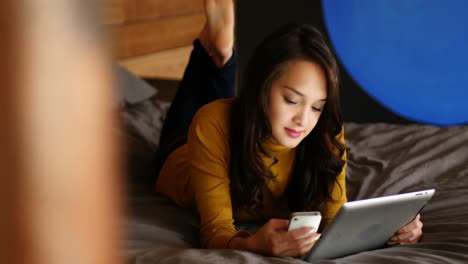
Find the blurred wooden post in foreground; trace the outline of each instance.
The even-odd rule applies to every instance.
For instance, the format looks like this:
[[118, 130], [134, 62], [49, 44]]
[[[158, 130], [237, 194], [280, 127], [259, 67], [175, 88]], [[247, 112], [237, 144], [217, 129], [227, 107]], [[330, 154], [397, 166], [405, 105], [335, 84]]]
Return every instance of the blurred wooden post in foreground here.
[[[9, 208], [2, 206], [1, 219], [6, 215], [6, 225], [0, 225], [1, 242], [0, 247], [9, 251], [5, 258], [2, 252], [2, 263], [67, 264], [77, 263], [96, 264], [120, 264], [121, 237], [119, 233], [121, 216], [120, 189], [121, 173], [116, 125], [113, 114], [113, 98], [111, 72], [97, 26], [98, 5], [94, 1], [74, 0], [24, 0], [17, 4], [17, 13], [11, 12], [9, 19], [19, 27], [15, 32], [18, 38], [9, 51], [18, 56], [6, 61], [8, 71], [2, 71], [2, 75], [15, 76], [11, 83], [3, 84], [0, 93], [2, 127], [0, 135], [1, 181], [1, 199]], [[6, 25], [2, 19], [2, 28]]]
[[0, 14], [0, 113], [0, 254], [2, 263], [25, 263], [22, 250], [29, 250], [24, 243], [25, 236], [24, 231], [24, 226], [21, 222], [25, 217], [21, 215], [20, 200], [21, 195], [20, 184], [20, 152], [18, 149], [18, 145], [20, 138], [17, 134], [19, 125], [18, 114], [18, 79], [17, 75], [18, 69], [18, 63], [16, 53], [14, 46], [17, 42], [17, 29], [15, 28], [17, 16], [14, 12], [14, 0], [6, 0], [1, 3]]

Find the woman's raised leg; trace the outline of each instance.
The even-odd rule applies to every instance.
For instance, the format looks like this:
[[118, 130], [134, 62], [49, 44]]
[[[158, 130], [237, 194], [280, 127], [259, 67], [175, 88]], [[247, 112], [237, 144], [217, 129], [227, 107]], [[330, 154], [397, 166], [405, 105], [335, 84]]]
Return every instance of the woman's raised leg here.
[[157, 176], [165, 160], [173, 150], [185, 143], [188, 130], [191, 120], [200, 107], [217, 99], [234, 97], [235, 93], [236, 59], [233, 49], [234, 37], [234, 4], [233, 0], [205, 0], [204, 2], [206, 21], [204, 26], [198, 37], [193, 44], [193, 49], [187, 66], [177, 92], [168, 111], [161, 134], [158, 150], [156, 154], [155, 167]]

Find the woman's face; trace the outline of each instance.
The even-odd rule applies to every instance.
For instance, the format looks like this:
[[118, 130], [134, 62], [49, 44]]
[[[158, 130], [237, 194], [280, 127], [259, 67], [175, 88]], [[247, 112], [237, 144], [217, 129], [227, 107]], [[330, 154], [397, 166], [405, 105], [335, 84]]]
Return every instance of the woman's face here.
[[277, 79], [272, 83], [269, 96], [268, 115], [272, 130], [272, 140], [277, 144], [290, 148], [294, 148], [310, 133], [317, 123], [326, 102], [327, 97], [326, 80], [325, 75], [322, 69], [318, 64], [303, 60], [299, 60], [289, 62], [285, 72]]

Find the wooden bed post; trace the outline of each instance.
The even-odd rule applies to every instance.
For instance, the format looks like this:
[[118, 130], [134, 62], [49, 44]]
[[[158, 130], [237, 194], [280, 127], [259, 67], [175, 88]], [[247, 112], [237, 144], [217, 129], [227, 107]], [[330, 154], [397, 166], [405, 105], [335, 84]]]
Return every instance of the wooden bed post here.
[[[68, 263], [107, 264], [121, 263], [122, 238], [119, 233], [122, 214], [120, 196], [122, 166], [119, 157], [115, 104], [109, 63], [97, 27], [97, 5], [93, 1], [71, 0], [26, 0], [17, 5], [17, 13], [7, 10], [1, 21], [1, 31], [10, 28], [9, 37], [18, 36], [17, 42], [9, 43], [11, 38], [1, 39], [2, 55], [9, 55], [1, 64], [2, 87], [0, 91], [0, 115], [2, 123], [0, 131], [0, 152], [1, 168], [0, 199], [2, 203], [1, 232], [2, 263], [64, 264]], [[11, 23], [18, 26], [17, 30], [11, 30]], [[8, 6], [7, 1], [2, 3], [3, 7]]]

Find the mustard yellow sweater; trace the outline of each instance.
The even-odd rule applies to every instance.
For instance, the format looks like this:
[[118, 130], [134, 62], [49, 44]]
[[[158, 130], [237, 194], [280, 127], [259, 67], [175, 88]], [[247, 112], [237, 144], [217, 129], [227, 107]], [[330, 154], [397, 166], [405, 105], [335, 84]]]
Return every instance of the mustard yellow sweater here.
[[[196, 208], [200, 217], [200, 233], [202, 245], [208, 248], [225, 248], [233, 237], [249, 235], [245, 230], [236, 231], [233, 220], [244, 221], [274, 218], [288, 218], [290, 212], [286, 200], [283, 196], [292, 168], [295, 155], [295, 150], [276, 145], [269, 141], [265, 142], [264, 147], [279, 160], [271, 169], [276, 178], [268, 182], [264, 192], [264, 209], [255, 215], [248, 214], [243, 210], [232, 207], [230, 192], [230, 179], [228, 174], [229, 158], [229, 114], [233, 99], [222, 99], [203, 106], [196, 114], [190, 126], [188, 136], [188, 142], [174, 151], [167, 159], [158, 177], [156, 191], [167, 196], [180, 206]], [[333, 200], [326, 203], [322, 212], [323, 221], [328, 222], [333, 218], [346, 199], [345, 178], [345, 168], [343, 168], [332, 191]], [[268, 167], [273, 163], [273, 159], [265, 157], [263, 160]], [[337, 137], [344, 143], [344, 131]]]

